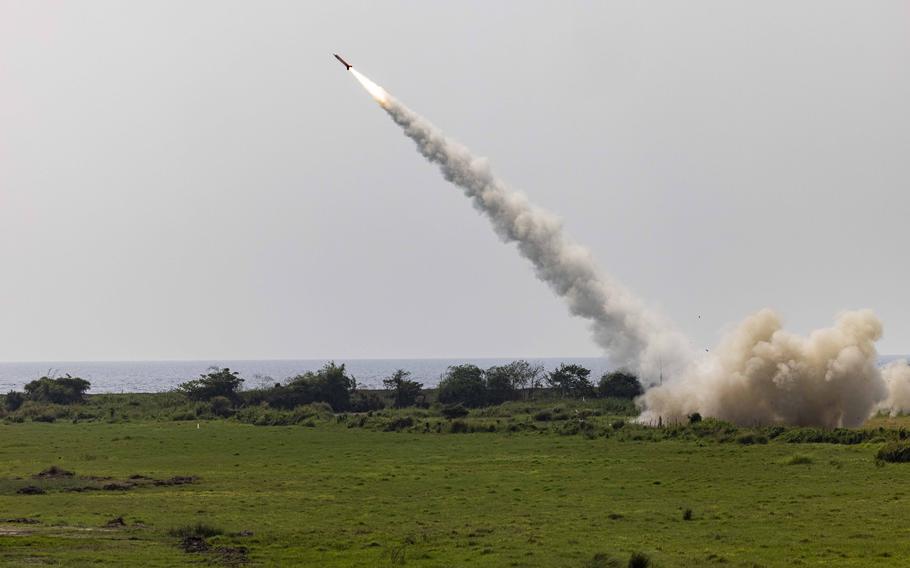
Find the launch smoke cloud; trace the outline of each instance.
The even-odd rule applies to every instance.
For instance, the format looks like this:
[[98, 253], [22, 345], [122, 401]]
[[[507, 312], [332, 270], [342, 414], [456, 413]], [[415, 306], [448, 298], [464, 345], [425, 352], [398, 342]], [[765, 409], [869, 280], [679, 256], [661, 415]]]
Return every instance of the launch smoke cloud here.
[[466, 147], [444, 135], [437, 127], [390, 96], [387, 92], [341, 60], [427, 159], [438, 166], [445, 179], [459, 187], [488, 220], [502, 241], [516, 243], [520, 254], [531, 262], [537, 276], [565, 301], [571, 313], [589, 320], [594, 339], [613, 364], [633, 371], [650, 383], [663, 371], [670, 380], [647, 391], [639, 400], [643, 421], [684, 420], [694, 412], [747, 425], [789, 424], [831, 427], [861, 425], [877, 408], [892, 412], [910, 412], [910, 366], [904, 360], [879, 370], [875, 343], [882, 335], [882, 323], [869, 311], [844, 312], [833, 327], [814, 331], [806, 338], [783, 331], [779, 317], [771, 310], [764, 309], [746, 319], [713, 352], [694, 360], [688, 342], [658, 314], [597, 268], [588, 250], [568, 239], [558, 218], [536, 206], [493, 174], [486, 159], [472, 155]]

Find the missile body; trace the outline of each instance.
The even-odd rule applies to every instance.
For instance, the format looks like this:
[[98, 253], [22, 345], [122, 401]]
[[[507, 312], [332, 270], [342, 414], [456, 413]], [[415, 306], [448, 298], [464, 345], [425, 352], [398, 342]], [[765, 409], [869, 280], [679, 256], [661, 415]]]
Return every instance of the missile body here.
[[335, 58], [345, 66], [346, 70], [350, 70], [352, 66], [348, 63], [340, 56], [337, 54], [333, 54]]

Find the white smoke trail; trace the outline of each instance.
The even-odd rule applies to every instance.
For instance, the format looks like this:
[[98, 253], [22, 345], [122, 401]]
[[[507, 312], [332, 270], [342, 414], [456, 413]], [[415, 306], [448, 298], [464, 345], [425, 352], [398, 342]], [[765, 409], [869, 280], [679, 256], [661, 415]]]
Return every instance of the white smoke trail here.
[[687, 415], [695, 412], [745, 425], [774, 424], [809, 425], [828, 427], [859, 427], [888, 395], [888, 388], [877, 365], [876, 341], [881, 337], [882, 326], [877, 317], [868, 310], [845, 312], [838, 317], [833, 327], [814, 331], [806, 338], [782, 330], [779, 318], [773, 311], [765, 309], [748, 318], [726, 338], [720, 347], [685, 373], [679, 379], [647, 391], [640, 401], [645, 409], [641, 420], [684, 420]]
[[505, 242], [515, 242], [521, 254], [533, 264], [537, 277], [548, 284], [554, 292], [565, 300], [572, 314], [589, 320], [595, 342], [604, 350], [612, 364], [628, 368], [643, 377], [656, 378], [661, 366], [668, 374], [681, 371], [689, 359], [689, 347], [684, 337], [671, 329], [664, 319], [647, 307], [622, 286], [605, 276], [596, 266], [589, 251], [566, 238], [559, 219], [530, 203], [524, 195], [510, 188], [493, 174], [486, 159], [474, 156], [467, 148], [447, 137], [435, 126], [393, 98], [383, 89], [353, 69], [355, 76], [412, 140], [426, 159], [439, 166], [444, 178], [457, 186], [489, 220], [498, 236]]

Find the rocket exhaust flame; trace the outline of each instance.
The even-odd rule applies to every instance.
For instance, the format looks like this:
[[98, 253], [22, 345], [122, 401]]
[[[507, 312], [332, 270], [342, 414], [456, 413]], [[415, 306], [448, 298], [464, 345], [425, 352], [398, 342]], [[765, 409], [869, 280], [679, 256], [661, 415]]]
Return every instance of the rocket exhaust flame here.
[[383, 108], [387, 108], [390, 100], [390, 97], [386, 91], [382, 88], [355, 69], [351, 68], [350, 71], [360, 83], [369, 93]]
[[504, 242], [517, 244], [518, 252], [532, 263], [537, 276], [565, 301], [571, 314], [588, 319], [594, 339], [613, 364], [637, 372], [646, 384], [656, 382], [660, 370], [670, 380], [650, 389], [637, 401], [644, 411], [640, 420], [682, 420], [695, 412], [743, 424], [792, 424], [826, 426], [858, 426], [878, 408], [898, 412], [910, 410], [910, 365], [905, 361], [895, 362], [883, 371], [877, 367], [875, 343], [883, 333], [880, 321], [868, 310], [841, 313], [834, 327], [815, 331], [805, 339], [782, 330], [778, 316], [767, 308], [749, 317], [715, 349], [696, 360], [686, 339], [634, 295], [599, 270], [588, 250], [567, 238], [557, 217], [534, 205], [492, 173], [489, 164], [389, 95], [385, 90], [354, 69], [349, 69], [361, 84], [402, 129], [428, 161], [438, 166], [444, 178], [461, 189]]

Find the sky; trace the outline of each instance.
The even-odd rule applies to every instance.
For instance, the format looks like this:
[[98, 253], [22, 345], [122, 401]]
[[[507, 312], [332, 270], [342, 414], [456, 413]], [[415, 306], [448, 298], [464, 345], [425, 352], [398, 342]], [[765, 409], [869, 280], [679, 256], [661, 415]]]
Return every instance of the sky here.
[[669, 317], [698, 346], [712, 347], [729, 327], [764, 306], [780, 311], [789, 329], [802, 333], [827, 325], [843, 309], [870, 308], [884, 321], [883, 353], [910, 353], [910, 224], [910, 3], [903, 1], [477, 2], [82, 1], [0, 0], [0, 361], [569, 356], [599, 355], [583, 320], [573, 318], [513, 248], [501, 243], [459, 190], [443, 180], [331, 54], [336, 52], [413, 109], [490, 161], [497, 175], [561, 218], [569, 235], [589, 248], [602, 269]]

